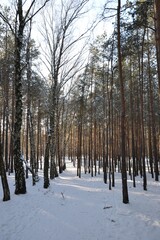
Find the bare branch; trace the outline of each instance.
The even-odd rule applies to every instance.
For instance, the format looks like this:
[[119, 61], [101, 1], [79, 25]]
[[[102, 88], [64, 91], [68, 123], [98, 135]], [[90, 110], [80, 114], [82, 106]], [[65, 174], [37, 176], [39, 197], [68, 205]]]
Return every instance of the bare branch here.
[[11, 24], [10, 24], [8, 20], [2, 13], [1, 11], [0, 14], [0, 18], [6, 23], [7, 23], [13, 35], [15, 34]]
[[47, 3], [48, 2], [51, 0], [46, 0], [44, 3], [36, 12], [31, 15], [31, 17], [30, 17], [27, 19], [26, 19], [33, 5], [35, 1], [36, 0], [33, 0], [33, 1], [30, 6], [27, 12], [28, 12], [28, 14], [26, 14], [25, 19], [25, 24], [29, 21], [36, 15], [37, 15], [37, 13], [41, 11], [45, 6]]
[[24, 22], [26, 22], [26, 20], [32, 8], [35, 3], [35, 0], [33, 0], [29, 8], [28, 9], [24, 18]]

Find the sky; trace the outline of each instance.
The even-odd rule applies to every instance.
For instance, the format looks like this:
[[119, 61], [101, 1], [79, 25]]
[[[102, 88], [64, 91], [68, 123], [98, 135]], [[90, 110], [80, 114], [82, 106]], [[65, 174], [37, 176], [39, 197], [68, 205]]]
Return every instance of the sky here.
[[47, 190], [43, 188], [43, 173], [39, 171], [40, 181], [33, 187], [31, 175], [26, 181], [27, 191], [26, 195], [14, 195], [14, 175], [8, 176], [11, 195], [11, 200], [6, 202], [1, 201], [3, 197], [1, 183], [0, 186], [0, 240], [61, 240], [100, 240], [104, 239], [115, 240], [159, 240], [160, 234], [160, 183], [153, 180], [150, 175], [147, 175], [148, 185], [148, 190], [143, 192], [143, 185], [141, 177], [136, 177], [136, 188], [133, 188], [133, 184], [128, 176], [129, 200], [130, 204], [122, 204], [121, 173], [116, 173], [115, 187], [110, 190], [108, 184], [104, 184], [102, 170], [100, 174], [93, 178], [88, 174], [85, 175], [82, 168], [82, 178], [76, 177], [76, 169], [71, 162], [66, 160], [67, 169], [60, 176], [50, 182], [50, 186]]
[[[115, 0], [111, 1], [112, 0], [90, 0], [87, 6], [89, 6], [90, 10], [87, 14], [84, 20], [82, 19], [80, 24], [78, 25], [80, 30], [82, 27], [82, 29], [97, 18], [101, 19], [100, 18], [104, 8], [104, 3], [105, 5], [106, 1], [110, 2], [108, 6], [117, 7], [117, 2], [119, 1]], [[112, 34], [113, 28], [112, 21], [113, 23], [114, 19], [108, 19], [105, 21], [100, 21], [99, 23], [92, 33], [91, 38], [94, 39], [95, 39], [97, 35], [100, 35], [104, 33], [105, 30], [108, 34], [108, 36]], [[40, 17], [41, 13], [38, 13], [38, 14], [35, 19], [34, 17], [34, 22], [32, 32], [32, 37], [37, 41], [37, 45], [38, 45], [42, 42], [41, 35], [39, 32], [39, 30], [41, 27], [41, 21]], [[15, 0], [1, 0], [1, 5], [8, 5], [12, 7], [10, 8], [14, 8], [14, 6]], [[29, 6], [32, 0], [26, 0], [24, 4]], [[121, 5], [125, 4], [126, 0], [121, 0]], [[41, 1], [36, 1], [39, 3]], [[43, 3], [44, 1], [44, 0], [42, 1]], [[53, 0], [51, 2], [53, 1], [54, 2]]]
[[[88, 21], [92, 21], [98, 14], [99, 17], [103, 10], [103, 7], [107, 0], [94, 0], [90, 0], [90, 1], [89, 5], [93, 8], [92, 9], [89, 14]], [[98, 24], [94, 31], [94, 36], [96, 36], [103, 33], [103, 32], [107, 30], [109, 33], [109, 35], [112, 31], [112, 24], [113, 18], [110, 22], [110, 20], [105, 22], [102, 21], [102, 22]], [[12, 7], [13, 7], [13, 2], [14, 4], [15, 0], [1, 0], [1, 5], [8, 5]], [[109, 1], [112, 3], [115, 8], [117, 5], [117, 0], [113, 0], [113, 1], [108, 0]], [[127, 0], [122, 0], [122, 6], [126, 1]], [[31, 1], [32, 0], [27, 0], [26, 3], [30, 3]], [[38, 34], [39, 33], [37, 33], [32, 35], [36, 37]], [[34, 29], [34, 33], [37, 27], [35, 25]], [[38, 35], [37, 39], [40, 37]]]
[[[88, 39], [83, 42], [78, 42], [76, 49], [78, 56], [78, 52], [85, 44], [86, 50], [83, 59], [84, 63], [88, 62], [90, 44], [95, 40], [97, 36], [102, 34], [107, 31], [107, 35], [110, 36], [113, 30], [113, 26], [112, 21], [113, 23], [114, 19], [108, 19], [105, 21], [101, 21], [99, 20], [103, 17], [101, 15], [103, 11], [104, 7], [104, 4], [107, 2], [104, 0], [90, 0], [88, 5], [87, 5], [90, 10], [87, 13], [85, 18], [80, 20], [77, 24], [76, 29], [78, 29], [80, 33], [86, 30], [86, 29], [90, 24], [92, 22], [98, 19], [99, 23], [96, 26], [93, 31], [91, 31]], [[43, 30], [43, 25], [41, 16], [41, 12], [39, 12], [34, 19], [32, 28], [31, 37], [35, 40], [37, 48], [40, 50], [41, 54], [41, 59], [43, 59], [43, 62], [47, 62], [45, 58], [47, 55], [46, 48], [47, 50], [46, 41], [42, 36], [39, 30]], [[44, 65], [40, 59], [41, 64], [38, 65], [40, 69], [37, 69], [43, 77], [48, 77], [49, 72], [45, 65], [45, 63]], [[1, 0], [1, 4], [7, 4], [14, 8], [13, 4], [16, 0]], [[107, 0], [111, 2], [111, 5], [107, 5], [109, 6], [113, 5], [116, 9], [117, 5], [117, 1], [116, 0], [110, 1], [112, 0]], [[25, 5], [26, 4], [31, 2], [31, 0], [29, 0], [25, 1]], [[126, 0], [122, 0], [122, 5], [124, 4]], [[38, 3], [41, 1], [37, 1]], [[45, 6], [49, 5], [49, 3]]]

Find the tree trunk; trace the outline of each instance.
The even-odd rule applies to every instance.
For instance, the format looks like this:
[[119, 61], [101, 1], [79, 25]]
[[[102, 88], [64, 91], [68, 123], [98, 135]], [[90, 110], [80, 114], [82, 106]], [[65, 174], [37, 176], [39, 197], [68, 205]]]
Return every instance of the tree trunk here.
[[52, 93], [51, 92], [52, 98], [51, 106], [50, 119], [50, 129], [51, 139], [51, 143], [50, 150], [51, 154], [50, 171], [50, 179], [55, 179], [53, 178], [58, 177], [58, 174], [55, 161], [56, 147], [56, 133], [55, 135], [56, 127], [56, 117], [57, 101], [57, 96], [56, 98], [57, 91], [56, 93], [57, 87], [57, 82], [55, 79], [54, 85], [51, 89]]
[[[143, 189], [146, 190], [147, 190], [147, 179], [146, 170], [145, 153], [146, 150], [145, 145], [145, 135], [144, 118], [144, 95], [143, 97], [144, 89], [144, 66], [143, 62], [144, 52], [144, 42], [146, 30], [144, 29], [143, 35], [142, 42], [141, 65], [141, 71], [139, 75], [140, 77], [141, 75], [140, 83], [141, 81], [140, 88], [140, 101], [141, 117], [141, 131], [142, 137], [141, 141], [142, 161], [143, 178]], [[140, 62], [139, 65], [140, 67]]]
[[[157, 73], [158, 77], [159, 91], [159, 105], [160, 103], [160, 2], [159, 0], [155, 0], [154, 2], [155, 10], [155, 25], [156, 29], [155, 34], [156, 42], [157, 58]], [[157, 159], [155, 159], [155, 180], [157, 181], [159, 180], [159, 176], [158, 163]]]
[[136, 187], [136, 183], [135, 178], [136, 174], [135, 165], [135, 140], [134, 125], [134, 111], [133, 104], [134, 106], [133, 95], [133, 84], [132, 69], [131, 71], [132, 66], [130, 62], [130, 80], [131, 78], [130, 83], [130, 100], [131, 116], [131, 154], [133, 161], [133, 187]]
[[15, 113], [14, 134], [14, 154], [15, 174], [15, 194], [25, 194], [26, 192], [26, 188], [25, 175], [24, 170], [23, 163], [21, 160], [21, 136], [22, 116], [22, 71], [21, 60], [21, 56], [23, 41], [24, 21], [23, 17], [22, 6], [22, 0], [19, 0], [17, 4], [18, 9], [19, 23], [18, 29], [15, 35], [15, 96], [16, 100], [15, 107]]
[[160, 97], [160, 2], [159, 0], [155, 0], [154, 2], [155, 16], [155, 25], [156, 29], [155, 34], [156, 41], [157, 57], [157, 72], [158, 76], [159, 90], [159, 99]]
[[30, 140], [30, 153], [31, 151], [30, 157], [30, 161], [32, 172], [32, 184], [35, 185], [35, 184], [38, 179], [37, 172], [35, 172], [35, 164], [36, 158], [35, 147], [34, 134], [33, 123], [33, 119], [31, 111], [29, 112], [30, 120], [29, 126]]
[[40, 141], [41, 135], [40, 137], [41, 129], [41, 121], [40, 106], [40, 99], [38, 102], [38, 107], [37, 122], [38, 122], [37, 125], [37, 149], [36, 164], [36, 172], [38, 172], [39, 166], [39, 159], [41, 158], [40, 153]]
[[125, 98], [124, 87], [124, 83], [122, 69], [122, 62], [121, 45], [121, 41], [120, 22], [120, 18], [121, 4], [121, 0], [118, 0], [117, 18], [118, 36], [118, 59], [119, 73], [119, 77], [121, 93], [121, 147], [122, 169], [121, 167], [122, 175], [122, 187], [123, 203], [127, 204], [128, 203], [129, 203], [128, 191], [127, 180], [126, 164], [125, 145], [126, 132], [125, 131]]
[[14, 130], [14, 121], [15, 111], [14, 104], [15, 100], [14, 89], [14, 80], [13, 78], [12, 87], [12, 104], [11, 102], [12, 106], [12, 118], [11, 123], [12, 121], [11, 127], [10, 142], [10, 150], [9, 163], [10, 161], [9, 166], [10, 170], [9, 172], [13, 173], [14, 169], [14, 156], [13, 152], [14, 146], [14, 138], [13, 134]]
[[6, 201], [10, 200], [10, 192], [8, 183], [6, 173], [5, 166], [3, 160], [3, 148], [1, 143], [0, 146], [0, 172], [2, 184], [4, 197], [3, 195], [3, 201]]
[[[29, 103], [29, 99], [27, 99], [27, 106], [26, 121], [26, 161], [28, 164], [29, 156], [29, 110], [30, 108]], [[28, 168], [26, 168], [26, 178], [28, 178]]]
[[48, 171], [49, 169], [49, 159], [50, 145], [50, 138], [52, 137], [48, 136], [48, 140], [46, 144], [45, 154], [44, 161], [44, 188], [48, 188], [50, 184], [49, 181]]
[[[156, 125], [155, 116], [154, 108], [153, 91], [153, 87], [152, 80], [153, 78], [151, 74], [150, 63], [150, 51], [148, 46], [148, 73], [149, 89], [150, 104], [151, 122], [152, 135], [153, 147], [154, 164], [155, 165], [154, 170], [155, 168], [155, 181], [158, 181], [159, 179], [159, 175], [158, 162], [158, 158], [157, 141]], [[152, 160], [152, 156], [150, 162], [150, 163], [152, 175], [153, 177]]]

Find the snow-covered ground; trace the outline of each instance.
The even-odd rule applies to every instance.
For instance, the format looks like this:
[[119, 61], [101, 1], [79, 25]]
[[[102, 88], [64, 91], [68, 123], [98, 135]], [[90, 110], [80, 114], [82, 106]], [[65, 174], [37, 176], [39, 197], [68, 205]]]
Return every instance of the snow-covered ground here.
[[14, 176], [8, 176], [11, 194], [11, 200], [6, 202], [1, 201], [3, 197], [1, 185], [0, 189], [0, 240], [89, 240], [102, 240], [106, 239], [113, 240], [160, 240], [160, 183], [157, 183], [148, 175], [148, 191], [143, 191], [142, 183], [142, 179], [137, 178], [137, 187], [133, 189], [131, 181], [128, 181], [130, 204], [122, 204], [121, 181], [120, 174], [116, 173], [116, 186], [112, 190], [108, 190], [108, 185], [104, 184], [102, 174], [92, 178], [88, 175], [83, 174], [80, 180], [76, 175], [76, 170], [68, 160], [67, 165], [67, 170], [57, 178], [51, 182], [49, 189], [43, 189], [43, 175], [40, 176], [40, 181], [33, 187], [31, 183], [31, 176], [27, 181], [27, 194], [18, 196], [14, 194]]

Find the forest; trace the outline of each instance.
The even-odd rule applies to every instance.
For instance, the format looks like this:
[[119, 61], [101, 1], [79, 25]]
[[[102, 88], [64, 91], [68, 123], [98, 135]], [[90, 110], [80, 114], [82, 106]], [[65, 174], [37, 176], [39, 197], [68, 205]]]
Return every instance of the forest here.
[[[9, 174], [15, 174], [15, 195], [27, 193], [26, 181], [28, 174], [32, 173], [32, 184], [35, 185], [39, 178], [38, 173], [43, 170], [43, 188], [48, 188], [51, 181], [57, 177], [66, 169], [66, 159], [70, 160], [77, 169], [77, 177], [81, 178], [82, 170], [90, 178], [102, 173], [104, 184], [108, 184], [110, 191], [116, 183], [115, 172], [121, 173], [122, 185], [122, 203], [129, 203], [129, 198], [127, 182], [127, 178], [131, 179], [136, 188], [136, 177], [140, 175], [143, 185], [142, 191], [147, 191], [147, 174], [149, 173], [154, 181], [159, 182], [160, 159], [160, 61], [160, 0], [144, 0], [120, 1], [104, 1], [103, 9], [92, 23], [79, 28], [81, 22], [89, 13], [90, 0], [59, 0], [30, 1], [16, 0], [11, 6], [0, 5], [0, 141], [0, 172], [3, 189], [3, 201], [10, 201], [10, 191], [8, 183]], [[101, 21], [105, 23], [113, 20], [113, 32], [108, 36], [107, 29], [101, 34], [90, 40], [91, 34]], [[34, 28], [34, 21], [40, 15], [42, 23], [39, 30], [43, 44], [39, 47], [32, 35]], [[47, 76], [44, 72], [43, 68], [47, 69]]]

